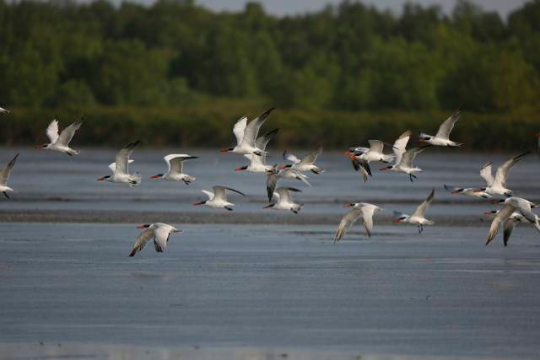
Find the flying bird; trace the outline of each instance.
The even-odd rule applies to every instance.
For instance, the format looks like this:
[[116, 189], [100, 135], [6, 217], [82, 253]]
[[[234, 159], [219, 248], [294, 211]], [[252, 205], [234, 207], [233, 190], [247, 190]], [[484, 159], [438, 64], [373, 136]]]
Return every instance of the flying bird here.
[[493, 202], [493, 204], [510, 204], [528, 221], [540, 232], [540, 224], [539, 217], [531, 210], [536, 207], [537, 205], [525, 199], [518, 197], [513, 196], [508, 198], [501, 200]]
[[223, 208], [232, 212], [234, 204], [227, 201], [227, 196], [226, 191], [231, 191], [241, 195], [245, 197], [245, 194], [237, 190], [230, 188], [222, 186], [213, 186], [213, 192], [203, 190], [201, 191], [208, 196], [208, 200], [199, 202], [193, 204], [194, 206], [205, 205], [214, 208]]
[[302, 209], [303, 204], [298, 204], [294, 202], [290, 193], [293, 192], [303, 192], [300, 190], [295, 188], [289, 187], [281, 187], [275, 190], [274, 195], [276, 202], [269, 204], [263, 208], [270, 208], [276, 210], [289, 210], [296, 214]]
[[10, 111], [1, 107], [0, 108], [0, 113], [10, 113]]
[[74, 136], [76, 131], [81, 127], [82, 121], [77, 122], [73, 123], [67, 127], [59, 134], [58, 120], [53, 120], [49, 125], [46, 131], [47, 136], [51, 142], [47, 144], [36, 145], [36, 148], [39, 149], [49, 150], [61, 152], [71, 156], [79, 154], [79, 151], [70, 148], [69, 145]]
[[279, 170], [274, 166], [271, 170], [267, 171], [267, 180], [266, 185], [267, 191], [268, 201], [271, 202], [274, 193], [277, 186], [278, 181], [281, 179], [293, 179], [298, 180], [303, 182], [310, 187], [312, 186], [307, 180], [308, 177], [296, 170], [290, 168]]
[[370, 238], [372, 233], [373, 225], [373, 217], [374, 213], [378, 211], [382, 211], [383, 209], [375, 205], [368, 203], [351, 203], [344, 206], [345, 207], [351, 207], [352, 209], [345, 215], [343, 217], [339, 225], [334, 238], [334, 243], [338, 242], [346, 233], [355, 222], [361, 217], [363, 218], [364, 227], [367, 234]]
[[394, 220], [396, 224], [403, 223], [407, 223], [417, 225], [419, 234], [423, 232], [423, 225], [433, 225], [434, 222], [425, 218], [425, 212], [432, 202], [434, 197], [435, 189], [433, 189], [429, 195], [415, 211], [411, 216], [405, 214], [394, 210]]
[[14, 190], [10, 187], [8, 186], [8, 182], [10, 174], [14, 166], [19, 155], [18, 152], [11, 161], [3, 167], [0, 171], [0, 190], [4, 195], [6, 198], [10, 199], [8, 192], [13, 192]]
[[412, 164], [417, 155], [423, 151], [431, 145], [424, 145], [419, 147], [406, 150], [406, 146], [409, 140], [411, 133], [410, 131], [406, 131], [394, 142], [393, 149], [395, 157], [394, 164], [390, 166], [384, 167], [379, 170], [384, 171], [388, 170], [396, 172], [402, 172], [408, 174], [411, 182], [418, 177], [414, 174], [423, 170], [417, 167]]
[[512, 158], [501, 165], [497, 170], [494, 178], [492, 175], [492, 163], [490, 162], [486, 163], [480, 170], [480, 176], [486, 180], [487, 186], [488, 187], [480, 189], [488, 194], [493, 195], [512, 196], [513, 191], [506, 188], [506, 180], [510, 171], [512, 167], [524, 157], [530, 153], [526, 152]]
[[[266, 165], [266, 154], [259, 155], [261, 156], [250, 154], [243, 154], [251, 163], [247, 166], [242, 166], [235, 169], [236, 172], [242, 171], [255, 172], [253, 173], [265, 172], [273, 169], [273, 165]], [[256, 143], [256, 147], [260, 149], [265, 152], [266, 147], [269, 142], [277, 133], [280, 129], [275, 129], [257, 138]]]
[[132, 257], [137, 253], [141, 251], [145, 247], [149, 240], [153, 239], [156, 252], [163, 252], [167, 246], [171, 233], [181, 233], [182, 231], [170, 225], [163, 223], [155, 223], [151, 224], [146, 224], [136, 227], [142, 229], [146, 229], [139, 235], [129, 256]]
[[123, 183], [127, 184], [131, 187], [135, 186], [141, 183], [142, 179], [139, 173], [130, 174], [128, 168], [128, 164], [131, 162], [129, 158], [131, 155], [134, 149], [141, 141], [137, 141], [127, 145], [118, 152], [115, 163], [110, 164], [109, 167], [113, 173], [113, 175], [108, 175], [97, 179], [97, 181], [106, 181], [116, 183]]
[[444, 185], [444, 188], [452, 194], [456, 195], [460, 194], [461, 195], [472, 197], [487, 199], [491, 198], [492, 196], [486, 192], [485, 191], [484, 189], [472, 188], [465, 188], [453, 187], [448, 185]]
[[300, 159], [294, 155], [289, 153], [285, 150], [283, 154], [283, 158], [293, 163], [294, 164], [282, 165], [281, 168], [284, 169], [289, 168], [298, 171], [303, 172], [310, 171], [318, 175], [325, 171], [314, 164], [316, 162], [317, 158], [322, 152], [323, 148], [321, 147], [314, 152]]
[[[524, 218], [518, 211], [514, 211], [506, 220], [502, 221], [503, 231], [503, 243], [505, 247], [506, 247], [513, 231], [518, 222], [524, 222]], [[500, 210], [492, 210], [485, 213], [487, 215], [496, 215], [500, 213]], [[493, 238], [486, 243], [487, 246]]]
[[247, 122], [247, 117], [242, 118], [233, 126], [233, 132], [237, 141], [237, 145], [234, 147], [226, 148], [219, 150], [222, 152], [231, 152], [241, 154], [254, 154], [258, 156], [265, 154], [265, 151], [257, 147], [256, 141], [260, 127], [263, 125], [274, 108], [271, 108], [255, 119], [248, 123]]
[[420, 133], [419, 138], [420, 142], [423, 142], [435, 146], [459, 147], [463, 144], [452, 141], [449, 138], [450, 134], [454, 127], [455, 123], [459, 120], [461, 111], [457, 110], [447, 119], [441, 124], [437, 133], [435, 136], [428, 135], [424, 133]]
[[385, 143], [379, 140], [367, 140], [370, 146], [369, 148], [361, 147], [351, 148], [345, 154], [349, 155], [354, 155], [360, 160], [364, 160], [368, 162], [372, 162], [379, 161], [385, 163], [389, 163], [393, 161], [396, 156], [391, 154], [386, 154], [383, 152]]
[[166, 156], [165, 155], [164, 159], [168, 166], [168, 171], [164, 174], [158, 174], [150, 177], [153, 179], [160, 179], [172, 181], [183, 181], [187, 185], [196, 180], [196, 177], [183, 173], [183, 163], [189, 160], [198, 158], [197, 156], [193, 156], [186, 154], [170, 154]]

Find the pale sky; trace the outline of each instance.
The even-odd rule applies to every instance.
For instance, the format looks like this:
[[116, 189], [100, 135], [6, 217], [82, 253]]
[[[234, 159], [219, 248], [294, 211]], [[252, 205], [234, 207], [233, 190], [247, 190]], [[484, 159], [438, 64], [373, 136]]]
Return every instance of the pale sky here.
[[[301, 13], [318, 10], [323, 8], [325, 4], [339, 4], [342, 0], [258, 0], [264, 7], [268, 13], [280, 15]], [[486, 10], [497, 10], [504, 18], [512, 10], [523, 5], [528, 0], [475, 0], [474, 2]], [[196, 0], [197, 3], [211, 9], [218, 10], [228, 10], [237, 11], [243, 9], [245, 4], [249, 0]], [[390, 9], [398, 14], [406, 0], [363, 0], [363, 3], [376, 6], [385, 9]], [[413, 0], [412, 2], [424, 5], [429, 5], [436, 4], [441, 6], [445, 12], [450, 13], [455, 3], [455, 0]], [[150, 0], [140, 0], [145, 2]]]

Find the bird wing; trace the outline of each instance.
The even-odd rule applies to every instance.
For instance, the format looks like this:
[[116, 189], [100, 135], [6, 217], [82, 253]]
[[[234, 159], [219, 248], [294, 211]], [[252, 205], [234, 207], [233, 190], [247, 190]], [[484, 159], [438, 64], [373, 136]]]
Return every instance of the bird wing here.
[[219, 199], [225, 201], [227, 200], [226, 191], [227, 190], [237, 193], [243, 196], [245, 196], [245, 194], [237, 190], [230, 188], [222, 186], [214, 186], [213, 188], [215, 196], [215, 199]]
[[487, 245], [492, 241], [499, 231], [500, 225], [504, 223], [511, 215], [516, 209], [515, 207], [509, 204], [505, 204], [501, 210], [497, 214], [493, 220], [490, 227], [487, 239], [486, 244]]
[[409, 130], [403, 133], [394, 143], [393, 147], [393, 151], [395, 155], [395, 164], [399, 164], [404, 153], [405, 153], [407, 144], [411, 135], [411, 131]]
[[303, 158], [302, 159], [300, 163], [302, 165], [312, 165], [316, 160], [318, 156], [322, 153], [323, 149], [321, 146], [319, 149], [318, 149], [314, 152], [308, 155]]
[[68, 146], [70, 142], [75, 134], [76, 131], [81, 127], [82, 123], [83, 122], [79, 121], [71, 124], [62, 131], [57, 141], [58, 144], [61, 145]]
[[435, 191], [435, 189], [432, 189], [431, 193], [429, 195], [423, 202], [420, 206], [418, 206], [412, 216], [424, 217], [424, 215], [427, 209], [430, 205], [433, 200]]
[[243, 139], [247, 123], [247, 117], [242, 117], [241, 119], [236, 122], [233, 128], [233, 132], [235, 136], [237, 141], [237, 145], [240, 145]]
[[485, 179], [486, 182], [488, 186], [492, 186], [494, 182], [494, 179], [492, 175], [492, 162], [488, 162], [481, 168], [480, 172], [480, 176]]
[[257, 148], [264, 151], [265, 150], [268, 143], [272, 140], [274, 136], [278, 133], [279, 129], [275, 129], [271, 131], [270, 131], [263, 135], [257, 138], [256, 142], [255, 144]]
[[301, 161], [299, 158], [292, 154], [287, 152], [287, 150], [286, 149], [283, 153], [283, 159], [292, 162], [293, 164], [297, 164], [301, 162]]
[[241, 143], [245, 143], [251, 146], [255, 146], [256, 139], [260, 128], [264, 123], [270, 114], [275, 108], [271, 108], [265, 112], [255, 119], [250, 122], [245, 128], [244, 135]]
[[286, 202], [293, 203], [293, 201], [290, 192], [303, 192], [300, 190], [295, 188], [289, 187], [283, 187], [276, 189], [276, 193], [278, 194], [280, 199], [283, 199], [280, 201]]
[[46, 134], [49, 139], [51, 144], [55, 143], [58, 139], [59, 137], [59, 133], [58, 122], [55, 118], [49, 125], [46, 130]]
[[183, 169], [183, 162], [187, 160], [194, 159], [198, 158], [199, 157], [189, 155], [187, 154], [170, 154], [166, 156], [165, 155], [164, 159], [167, 163], [168, 164], [169, 172], [178, 173], [182, 173]]
[[525, 156], [531, 152], [529, 151], [528, 151], [512, 158], [499, 167], [496, 172], [494, 183], [503, 187], [506, 187], [506, 179], [512, 167]]
[[370, 238], [372, 233], [373, 225], [373, 217], [375, 210], [379, 208], [376, 205], [364, 203], [361, 207], [363, 219], [364, 226], [367, 234]]
[[[116, 170], [116, 162], [112, 162], [114, 163], [109, 164], [109, 166], [108, 166], [110, 170], [114, 173]], [[128, 164], [130, 164], [134, 162], [134, 160], [133, 159], [129, 159], [128, 162]]]
[[339, 225], [334, 238], [334, 243], [338, 242], [345, 234], [350, 228], [362, 215], [362, 210], [358, 208], [354, 208], [345, 215], [343, 217]]
[[209, 200], [211, 200], [215, 197], [214, 193], [206, 190], [201, 190], [202, 192], [208, 196]]
[[154, 245], [157, 252], [163, 252], [167, 245], [168, 239], [169, 241], [170, 231], [170, 226], [158, 226], [154, 231]]
[[422, 146], [415, 148], [410, 149], [405, 152], [399, 162], [406, 166], [411, 167], [414, 160], [417, 155], [426, 149], [426, 148], [432, 146], [430, 145], [424, 145], [426, 146]]
[[503, 240], [504, 246], [507, 246], [507, 244], [510, 238], [512, 233], [515, 226], [515, 220], [510, 217], [508, 217], [503, 223]]
[[0, 172], [0, 184], [6, 186], [12, 169], [14, 166], [19, 155], [19, 153], [17, 153], [14, 157], [9, 163], [4, 166]]
[[300, 172], [295, 170], [289, 170], [287, 171], [291, 171], [296, 175], [297, 179], [305, 183], [307, 186], [312, 187], [310, 183], [307, 181], [308, 177]]
[[266, 188], [267, 190], [268, 201], [271, 202], [273, 194], [275, 191], [279, 178], [279, 174], [277, 173], [268, 173], [267, 176]]
[[140, 234], [139, 235], [129, 256], [132, 257], [138, 252], [142, 251], [142, 250], [146, 245], [149, 240], [154, 237], [154, 229], [147, 229]]
[[455, 123], [459, 120], [460, 116], [460, 112], [461, 111], [457, 110], [447, 119], [441, 124], [437, 133], [435, 137], [448, 140], [451, 132], [453, 130]]
[[377, 153], [383, 153], [384, 145], [385, 144], [381, 141], [377, 140], [368, 140], [368, 142], [370, 145], [369, 151], [371, 151]]
[[141, 141], [136, 141], [127, 145], [119, 151], [116, 157], [116, 161], [115, 172], [121, 174], [128, 174], [128, 168], [129, 158], [131, 155], [134, 149], [139, 143]]

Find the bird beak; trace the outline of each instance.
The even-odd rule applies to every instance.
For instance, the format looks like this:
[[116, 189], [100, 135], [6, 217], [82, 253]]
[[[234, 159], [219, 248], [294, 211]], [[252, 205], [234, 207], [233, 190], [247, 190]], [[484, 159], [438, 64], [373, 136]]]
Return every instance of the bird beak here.
[[159, 175], [155, 175], [150, 177], [152, 179], [158, 179], [161, 177]]
[[139, 229], [145, 229], [145, 225], [140, 225], [135, 228]]
[[[454, 190], [456, 191], [452, 191], [451, 194], [458, 194], [461, 192], [458, 190]], [[477, 192], [477, 190], [474, 191]]]
[[42, 145], [36, 145], [35, 148], [37, 149], [41, 149], [42, 147]]
[[501, 203], [498, 201], [492, 201], [491, 204], [494, 205], [498, 205]]
[[268, 205], [263, 207], [263, 209], [267, 209], [272, 207], [272, 204], [270, 204]]
[[391, 167], [385, 167], [378, 169], [381, 171], [385, 171], [391, 169]]
[[239, 167], [234, 170], [235, 172], [239, 172], [244, 170], [243, 167]]
[[398, 219], [394, 221], [396, 224], [400, 224], [402, 220]]
[[487, 211], [483, 214], [488, 215], [490, 215], [494, 212], [490, 211]]
[[228, 152], [229, 152], [229, 149], [228, 148], [225, 148], [218, 150], [223, 153]]
[[197, 206], [205, 204], [205, 202], [198, 202], [193, 204], [195, 206]]
[[352, 154], [352, 152], [348, 151], [346, 151], [342, 153], [344, 155], [350, 157]]
[[95, 181], [103, 181], [106, 179], [103, 177], [99, 178]]
[[354, 207], [354, 204], [351, 203], [343, 205], [344, 208], [347, 208]]

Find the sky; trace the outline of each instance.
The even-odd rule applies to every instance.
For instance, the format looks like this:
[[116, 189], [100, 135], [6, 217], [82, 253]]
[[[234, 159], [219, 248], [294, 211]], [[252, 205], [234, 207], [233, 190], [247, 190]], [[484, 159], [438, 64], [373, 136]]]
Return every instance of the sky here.
[[[342, 0], [258, 0], [264, 7], [267, 12], [278, 15], [293, 14], [315, 11], [323, 8], [327, 4], [339, 4]], [[519, 7], [529, 0], [474, 0], [475, 3], [487, 10], [496, 10], [504, 17], [514, 9]], [[239, 10], [243, 9], [245, 4], [248, 0], [196, 0], [197, 3], [211, 9], [218, 10]], [[363, 3], [374, 5], [383, 9], [390, 9], [398, 14], [406, 0], [363, 0]], [[412, 2], [418, 3], [424, 5], [440, 5], [446, 13], [450, 13], [454, 6], [456, 0], [413, 0]]]

